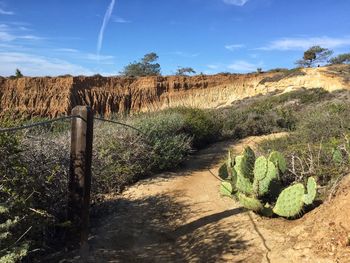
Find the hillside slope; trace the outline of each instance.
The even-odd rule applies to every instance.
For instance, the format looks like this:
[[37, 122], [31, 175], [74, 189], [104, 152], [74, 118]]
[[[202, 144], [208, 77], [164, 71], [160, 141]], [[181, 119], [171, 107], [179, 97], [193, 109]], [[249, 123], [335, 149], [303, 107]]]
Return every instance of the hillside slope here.
[[95, 77], [64, 77], [22, 78], [16, 79], [0, 78], [0, 114], [10, 113], [21, 114], [27, 114], [31, 116], [47, 116], [51, 117], [69, 114], [72, 108], [77, 105], [89, 105], [99, 114], [104, 115], [145, 112], [152, 111], [178, 106], [189, 106], [203, 108], [213, 108], [230, 105], [233, 101], [260, 94], [264, 94], [278, 90], [283, 91], [302, 87], [309, 88], [323, 88], [329, 91], [340, 89], [350, 89], [349, 75], [350, 71], [347, 66], [339, 67], [305, 69], [286, 74], [281, 72], [271, 73], [238, 75], [234, 74], [221, 74], [209, 76], [202, 75], [191, 77], [184, 77], [178, 76], [131, 78], [93, 76]]

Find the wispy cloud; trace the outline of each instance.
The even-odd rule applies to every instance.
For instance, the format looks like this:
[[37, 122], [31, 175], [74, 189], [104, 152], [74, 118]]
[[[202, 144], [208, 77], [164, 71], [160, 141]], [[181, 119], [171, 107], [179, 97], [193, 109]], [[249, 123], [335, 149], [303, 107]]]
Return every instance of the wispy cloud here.
[[243, 48], [244, 47], [246, 47], [242, 44], [232, 44], [228, 45], [225, 45], [225, 49], [230, 50], [228, 51], [232, 51]]
[[259, 64], [254, 64], [246, 61], [244, 60], [237, 60], [227, 66], [228, 69], [238, 72], [248, 72], [257, 71], [255, 70], [259, 67], [262, 67], [263, 63], [261, 62], [257, 63]]
[[175, 52], [170, 52], [170, 54], [171, 54], [187, 58], [192, 58], [197, 57], [201, 54], [197, 53], [189, 53], [181, 51], [173, 51]]
[[80, 56], [80, 59], [83, 59], [93, 61], [98, 61], [99, 63], [106, 64], [110, 64], [110, 65], [114, 64], [114, 56], [106, 55], [100, 55], [102, 54], [97, 55], [92, 53], [82, 53], [82, 56]]
[[210, 69], [215, 70], [213, 69], [218, 69], [220, 66], [216, 64], [209, 64], [206, 66]]
[[76, 49], [68, 48], [56, 48], [58, 49], [54, 49], [54, 51], [68, 53], [76, 53], [80, 52]]
[[81, 60], [89, 61], [98, 62], [102, 64], [107, 64], [111, 65], [114, 64], [114, 58], [116, 57], [109, 55], [103, 55], [99, 54], [99, 55], [92, 53], [88, 53], [80, 51], [76, 49], [70, 48], [55, 48], [57, 49], [53, 49], [53, 51], [61, 53], [66, 53], [67, 56], [68, 54], [70, 58]]
[[249, 0], [223, 0], [224, 3], [230, 5], [240, 6], [244, 6]]
[[32, 76], [57, 75], [68, 74], [77, 75], [82, 74], [87, 75], [91, 75], [94, 73], [92, 71], [81, 66], [60, 59], [24, 53], [16, 52], [0, 52], [0, 59], [3, 63], [0, 63], [0, 70], [1, 74], [6, 75], [10, 75], [14, 74], [16, 68], [20, 68], [25, 75]]
[[106, 27], [112, 15], [114, 8], [115, 4], [115, 0], [111, 0], [111, 2], [105, 14], [102, 25], [99, 32], [97, 44], [97, 55], [99, 56], [102, 46], [103, 42], [104, 34]]
[[348, 46], [350, 46], [350, 37], [337, 38], [333, 38], [325, 36], [321, 37], [298, 38], [284, 38], [276, 40], [271, 42], [267, 45], [256, 49], [261, 50], [304, 50], [310, 47], [315, 45], [319, 45], [326, 48], [338, 48]]
[[22, 31], [29, 31], [28, 27], [24, 30], [23, 26], [19, 26], [15, 25], [12, 23], [6, 23], [8, 22], [0, 24], [0, 42], [11, 42], [17, 40], [29, 40], [31, 41], [36, 40], [40, 40], [44, 39], [44, 38], [30, 34], [26, 34]]
[[121, 17], [114, 17], [113, 16], [112, 21], [116, 23], [120, 23], [124, 24], [127, 23], [131, 23], [131, 21], [129, 20], [127, 20]]
[[40, 40], [44, 38], [42, 38], [37, 36], [31, 35], [18, 35], [11, 33], [3, 31], [2, 32], [0, 27], [0, 41], [7, 42], [9, 42], [20, 39], [25, 40]]
[[11, 11], [7, 11], [1, 8], [0, 9], [0, 14], [3, 15], [14, 15], [15, 13]]

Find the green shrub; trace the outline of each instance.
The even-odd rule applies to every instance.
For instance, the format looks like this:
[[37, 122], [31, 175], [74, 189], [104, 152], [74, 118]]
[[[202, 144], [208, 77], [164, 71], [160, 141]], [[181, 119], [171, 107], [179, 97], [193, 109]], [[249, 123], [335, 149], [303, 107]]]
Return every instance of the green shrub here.
[[191, 108], [181, 107], [169, 110], [180, 114], [183, 119], [183, 126], [182, 131], [186, 134], [192, 138], [192, 144], [194, 148], [201, 148], [211, 143], [220, 139], [222, 124], [216, 119], [211, 111], [199, 109]]
[[205, 146], [212, 142], [217, 141], [220, 139], [222, 124], [216, 119], [214, 114], [211, 111], [199, 109], [182, 107], [178, 107], [147, 115], [147, 116], [142, 115], [140, 117], [133, 121], [139, 129], [140, 129], [151, 138], [160, 137], [164, 137], [182, 134], [186, 135], [191, 138], [192, 146], [195, 148], [200, 148]]
[[13, 191], [8, 185], [8, 182], [12, 180], [12, 178], [20, 174], [26, 175], [26, 170], [21, 164], [17, 156], [20, 151], [17, 138], [4, 134], [0, 134], [0, 210], [0, 262], [17, 262], [27, 255], [29, 246], [28, 240], [19, 240], [21, 241], [16, 243], [23, 233], [23, 223], [21, 223], [19, 215], [17, 211], [18, 209], [19, 200], [15, 198]]
[[340, 138], [346, 133], [350, 131], [350, 105], [343, 103], [330, 103], [318, 106], [306, 111], [301, 112], [298, 117], [299, 123], [297, 128], [297, 132], [300, 137], [304, 139], [304, 141], [318, 142], [322, 140], [326, 140], [333, 137]]
[[[1, 254], [3, 262], [12, 258], [14, 263], [20, 258], [14, 258], [13, 255], [24, 257], [26, 249], [32, 251], [26, 258], [30, 261], [33, 257], [53, 251], [63, 245], [63, 240], [64, 230], [59, 226], [65, 219], [67, 191], [67, 172], [69, 165], [69, 155], [67, 138], [62, 139], [62, 142], [58, 137], [54, 143], [41, 135], [41, 138], [25, 136], [20, 133], [15, 135], [0, 134], [0, 154], [1, 158], [0, 163], [0, 203], [9, 209], [7, 212], [0, 215], [0, 224], [7, 222], [10, 226], [6, 231], [6, 240], [2, 240], [1, 245]], [[20, 238], [14, 247], [15, 241]]]
[[261, 107], [249, 107], [241, 109], [227, 109], [218, 114], [218, 119], [220, 119], [223, 125], [222, 130], [222, 136], [225, 138], [231, 138], [240, 139], [249, 136], [256, 136], [280, 131], [293, 130], [296, 124], [296, 120], [292, 110], [290, 108], [278, 109], [274, 109], [265, 105]]
[[141, 139], [134, 133], [121, 128], [110, 125], [102, 125], [96, 130], [93, 150], [94, 150], [92, 186], [92, 190], [94, 199], [100, 194], [117, 192], [121, 191], [123, 187], [135, 181], [142, 176], [149, 175], [151, 168], [152, 156], [151, 147]]
[[350, 107], [346, 104], [340, 103], [337, 104], [331, 103], [305, 110], [299, 113], [296, 130], [287, 137], [266, 140], [260, 143], [260, 149], [263, 153], [267, 153], [273, 150], [278, 150], [286, 157], [292, 170], [286, 174], [284, 180], [290, 182], [311, 175], [316, 176], [324, 192], [321, 196], [324, 198], [332, 187], [334, 183], [349, 172], [349, 149], [350, 119], [349, 115]]
[[325, 100], [333, 99], [333, 95], [322, 89], [302, 89], [281, 94], [273, 95], [260, 96], [256, 98], [251, 98], [244, 102], [240, 102], [233, 106], [228, 108], [220, 109], [216, 110], [215, 115], [215, 119], [222, 124], [222, 130], [221, 132], [224, 138], [236, 138], [238, 139], [253, 135], [260, 135], [282, 131], [292, 131], [296, 129], [296, 126], [303, 114], [305, 108], [314, 103], [319, 103]]
[[154, 158], [152, 162], [153, 170], [162, 170], [177, 167], [186, 157], [191, 151], [191, 144], [192, 140], [189, 133], [186, 130], [186, 123], [183, 115], [175, 111], [169, 110], [139, 118], [133, 121], [137, 128], [147, 135], [146, 139], [151, 147], [154, 154]]
[[180, 130], [183, 128], [181, 115], [173, 113], [164, 113], [134, 118], [132, 124], [142, 131], [142, 135], [136, 132], [124, 127], [106, 124], [101, 125], [96, 128], [94, 147], [93, 176], [92, 190], [96, 199], [101, 194], [112, 192], [119, 192], [127, 185], [141, 178], [163, 170], [177, 168], [179, 164], [185, 160], [191, 151], [191, 138]]
[[95, 127], [95, 133], [93, 171], [93, 180], [92, 187], [94, 199], [98, 200], [100, 194], [105, 193], [119, 191], [129, 184], [141, 178], [163, 170], [173, 169], [177, 167], [184, 161], [194, 148], [202, 147], [221, 138], [220, 133], [220, 125], [216, 124], [214, 118], [209, 111], [187, 108], [175, 108], [155, 113], [147, 114], [143, 114], [124, 120], [141, 131], [141, 134], [127, 128], [113, 125], [102, 124]]

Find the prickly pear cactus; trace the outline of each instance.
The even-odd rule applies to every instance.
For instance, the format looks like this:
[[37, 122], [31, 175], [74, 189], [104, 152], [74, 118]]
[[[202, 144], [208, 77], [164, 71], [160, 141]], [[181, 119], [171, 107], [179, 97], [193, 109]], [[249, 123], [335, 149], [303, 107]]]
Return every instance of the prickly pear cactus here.
[[220, 188], [220, 193], [224, 196], [230, 196], [228, 197], [232, 196], [233, 190], [232, 184], [229, 182], [225, 181], [221, 183]]
[[253, 197], [249, 197], [242, 193], [240, 193], [238, 192], [237, 196], [240, 203], [246, 208], [257, 212], [263, 209], [263, 206], [261, 202], [257, 199]]
[[256, 160], [254, 170], [254, 176], [253, 187], [255, 195], [260, 196], [262, 196], [268, 193], [270, 185], [272, 181], [273, 180], [278, 178], [278, 172], [274, 164], [263, 156], [261, 156]]
[[247, 147], [242, 154], [233, 158], [230, 153], [225, 164], [226, 169], [227, 179], [221, 184], [220, 191], [222, 195], [233, 197], [235, 195], [243, 207], [266, 216], [271, 216], [275, 214], [283, 217], [292, 218], [302, 214], [305, 205], [311, 205], [315, 199], [317, 194], [317, 185], [316, 180], [312, 177], [308, 178], [306, 187], [301, 183], [294, 184], [284, 189], [281, 188], [280, 178], [287, 169], [286, 161], [281, 153], [274, 151], [267, 158], [263, 156], [256, 158], [255, 154], [251, 148]]
[[287, 217], [294, 217], [301, 213], [304, 205], [303, 197], [304, 197], [305, 188], [303, 184], [299, 183], [294, 185], [290, 186], [282, 191], [278, 198], [273, 210], [274, 213], [280, 216]]
[[283, 175], [287, 169], [286, 161], [285, 159], [281, 153], [277, 151], [273, 151], [269, 156], [269, 161], [271, 161], [278, 169]]
[[316, 181], [313, 177], [309, 177], [308, 179], [307, 186], [307, 192], [304, 196], [303, 200], [306, 205], [311, 205], [315, 199], [315, 198], [317, 194], [317, 185]]

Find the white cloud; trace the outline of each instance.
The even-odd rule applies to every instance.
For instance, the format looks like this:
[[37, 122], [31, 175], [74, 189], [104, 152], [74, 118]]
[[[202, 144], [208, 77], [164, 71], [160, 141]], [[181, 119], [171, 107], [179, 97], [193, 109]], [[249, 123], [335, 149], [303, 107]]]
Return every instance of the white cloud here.
[[40, 40], [44, 38], [42, 38], [37, 36], [31, 35], [19, 35], [7, 32], [5, 31], [9, 28], [1, 26], [3, 27], [0, 27], [0, 41], [6, 42], [10, 42], [16, 40], [22, 39], [27, 40]]
[[229, 69], [238, 72], [249, 72], [256, 71], [257, 68], [262, 66], [263, 63], [261, 62], [258, 64], [253, 64], [249, 62], [242, 60], [239, 60], [235, 61], [231, 64], [226, 67]]
[[115, 0], [111, 0], [111, 2], [106, 11], [101, 28], [100, 29], [97, 42], [97, 55], [99, 55], [102, 47], [104, 37], [104, 33], [110, 19], [112, 15], [114, 8], [115, 4]]
[[225, 45], [225, 49], [230, 50], [228, 51], [233, 51], [244, 47], [244, 45], [242, 44], [232, 44], [230, 45]]
[[59, 52], [72, 53], [76, 53], [80, 52], [76, 49], [68, 48], [58, 48], [53, 51], [55, 51]]
[[325, 36], [323, 37], [297, 38], [284, 38], [276, 40], [271, 42], [266, 46], [258, 48], [256, 49], [263, 50], [304, 50], [310, 47], [315, 45], [319, 45], [326, 48], [337, 48], [346, 46], [350, 46], [350, 37], [337, 38], [333, 38]]
[[243, 6], [250, 0], [223, 0], [224, 3], [230, 5]]
[[176, 51], [174, 52], [170, 52], [170, 54], [171, 54], [187, 58], [192, 58], [197, 57], [201, 54], [197, 53], [189, 53], [180, 51]]
[[214, 64], [211, 64], [207, 65], [208, 68], [213, 70], [216, 69], [217, 69], [221, 66]]
[[14, 52], [0, 52], [0, 59], [3, 63], [0, 63], [0, 75], [10, 75], [14, 74], [16, 68], [19, 68], [23, 74], [30, 76], [60, 75], [66, 74], [79, 75], [92, 75], [93, 72], [79, 65], [73, 64], [63, 60], [55, 58], [51, 58], [47, 57], [24, 53]]
[[7, 30], [9, 28], [8, 25], [4, 24], [0, 24], [0, 30]]
[[112, 20], [113, 22], [118, 23], [130, 23], [132, 22], [121, 17], [113, 17]]
[[67, 53], [71, 58], [82, 60], [90, 60], [88, 61], [98, 62], [102, 64], [108, 64], [110, 65], [114, 64], [114, 58], [116, 57], [109, 55], [99, 55], [92, 53], [88, 53], [82, 52], [76, 49], [70, 48], [57, 48], [52, 51], [63, 53]]
[[17, 38], [12, 35], [6, 32], [0, 32], [0, 41], [11, 41], [15, 39]]
[[114, 64], [114, 56], [106, 55], [99, 55], [91, 53], [82, 53], [80, 56], [81, 59], [91, 60], [92, 61], [99, 62], [101, 64], [110, 64], [110, 65]]
[[30, 29], [24, 26], [21, 26], [17, 28], [20, 30], [23, 31], [32, 31]]
[[7, 11], [1, 8], [0, 9], [0, 14], [3, 15], [14, 15], [15, 13], [11, 11]]

